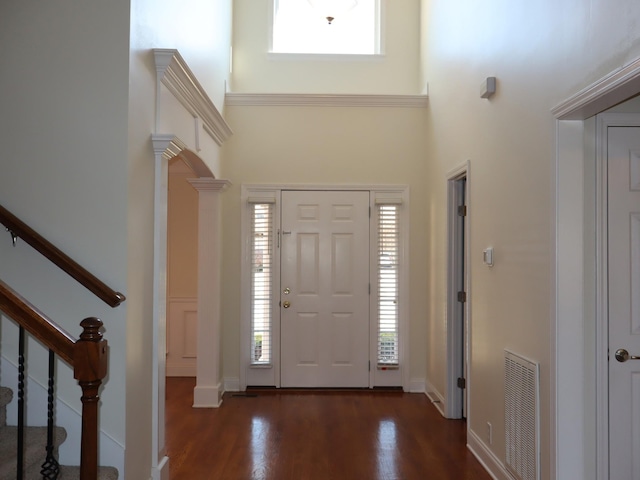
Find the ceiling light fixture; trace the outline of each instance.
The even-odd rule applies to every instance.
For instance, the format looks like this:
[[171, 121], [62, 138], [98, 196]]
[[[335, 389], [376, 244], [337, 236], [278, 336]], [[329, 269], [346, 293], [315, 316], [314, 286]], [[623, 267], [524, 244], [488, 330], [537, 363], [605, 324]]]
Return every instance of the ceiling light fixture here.
[[328, 24], [332, 24], [333, 20], [339, 15], [344, 13], [354, 8], [358, 4], [357, 0], [307, 0], [310, 5], [324, 18], [328, 21]]

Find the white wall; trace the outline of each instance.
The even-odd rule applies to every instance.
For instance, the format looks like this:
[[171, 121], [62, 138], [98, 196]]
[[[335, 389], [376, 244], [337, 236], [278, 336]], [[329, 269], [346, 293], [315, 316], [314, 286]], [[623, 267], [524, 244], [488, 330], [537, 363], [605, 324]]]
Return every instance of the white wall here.
[[[425, 168], [423, 133], [425, 126], [425, 108], [379, 108], [226, 106], [226, 119], [235, 133], [223, 148], [224, 162], [221, 173], [234, 184], [223, 196], [224, 214], [223, 312], [224, 378], [237, 379], [239, 375], [240, 347], [240, 186], [244, 183], [339, 184], [408, 184], [411, 189], [411, 314], [411, 348], [410, 377], [419, 384], [425, 381], [424, 357], [425, 319], [426, 250], [429, 246], [427, 215], [424, 209], [427, 193], [423, 187]], [[383, 1], [386, 14], [386, 56], [374, 61], [288, 61], [270, 59], [267, 54], [270, 0], [241, 0], [234, 2], [233, 92], [250, 93], [320, 93], [415, 94], [421, 92], [418, 81], [419, 2], [413, 0]]]
[[354, 61], [338, 60], [292, 60], [287, 56], [268, 55], [270, 9], [273, 0], [236, 0], [234, 4], [233, 47], [233, 70], [231, 90], [235, 92], [248, 93], [276, 92], [281, 93], [416, 94], [422, 92], [422, 86], [418, 84], [419, 76], [419, 51], [417, 42], [419, 34], [419, 0], [381, 0], [385, 14], [384, 18], [385, 54], [375, 59]]
[[[124, 0], [110, 2], [62, 0], [54, 3], [8, 0], [0, 4], [0, 58], [0, 142], [3, 146], [2, 167], [0, 175], [0, 202], [113, 288], [127, 294], [127, 135], [129, 2]], [[110, 346], [109, 376], [102, 391], [101, 428], [123, 446], [125, 439], [125, 377], [127, 304], [112, 310], [22, 242], [14, 250], [4, 235], [0, 243], [1, 278], [76, 337], [80, 334], [79, 322], [86, 316], [98, 316], [105, 322], [105, 334]], [[68, 368], [60, 366], [58, 392], [64, 401], [79, 411], [80, 390]], [[43, 384], [45, 363], [40, 362], [46, 354], [34, 345], [29, 348], [29, 373]], [[14, 329], [5, 320], [2, 333], [2, 355], [14, 361], [16, 340]]]
[[[178, 49], [184, 59], [218, 109], [222, 111], [225, 86], [228, 74], [231, 27], [231, 0], [189, 0], [178, 2], [170, 0], [133, 0], [131, 11], [131, 56], [130, 61], [128, 179], [129, 208], [128, 227], [129, 257], [128, 274], [130, 297], [136, 298], [128, 324], [127, 395], [127, 415], [137, 420], [127, 424], [126, 443], [131, 447], [127, 453], [127, 478], [148, 478], [152, 455], [150, 440], [153, 432], [151, 413], [152, 395], [163, 394], [152, 390], [151, 374], [153, 366], [152, 323], [153, 302], [152, 279], [153, 258], [154, 158], [151, 142], [151, 133], [169, 134], [182, 132], [168, 131], [155, 131], [155, 96], [156, 72], [151, 48]], [[217, 178], [220, 171], [220, 149], [209, 137], [202, 134], [201, 150], [197, 152]], [[163, 128], [170, 128], [177, 122], [163, 121]], [[192, 137], [181, 139], [194, 149]], [[183, 115], [183, 110], [175, 109], [175, 115]], [[172, 116], [163, 111], [163, 118]]]
[[[128, 223], [129, 257], [129, 286], [131, 295], [138, 299], [128, 325], [128, 335], [130, 346], [128, 352], [127, 415], [138, 420], [127, 424], [127, 445], [132, 446], [132, 453], [127, 455], [127, 478], [147, 478], [151, 459], [152, 420], [151, 415], [152, 395], [159, 395], [152, 390], [151, 373], [157, 363], [152, 354], [153, 308], [153, 204], [154, 160], [151, 138], [152, 133], [166, 134], [183, 132], [155, 130], [155, 96], [156, 72], [151, 48], [177, 49], [218, 109], [222, 110], [225, 86], [229, 73], [229, 48], [231, 36], [231, 0], [190, 0], [179, 2], [168, 0], [133, 0], [131, 12], [131, 43], [129, 105], [129, 186], [130, 205]], [[201, 147], [197, 153], [218, 178], [220, 170], [220, 154], [218, 145], [203, 133]], [[162, 128], [172, 128], [177, 122], [163, 121]], [[195, 138], [191, 137], [182, 139], [191, 149]], [[177, 108], [174, 113], [177, 117], [185, 112]], [[163, 118], [171, 118], [171, 113], [163, 111]]]
[[[151, 408], [152, 331], [153, 179], [154, 157], [150, 138], [154, 131], [155, 73], [151, 48], [178, 48], [215, 103], [222, 108], [229, 61], [231, 0], [183, 1], [116, 0], [112, 2], [64, 0], [53, 3], [8, 0], [0, 4], [0, 45], [9, 46], [0, 52], [0, 139], [4, 150], [0, 180], [0, 202], [110, 285], [126, 294], [126, 303], [112, 311], [21, 243], [13, 250], [8, 237], [0, 243], [1, 277], [76, 336], [79, 321], [86, 316], [99, 316], [106, 322], [105, 335], [110, 345], [109, 375], [102, 393], [101, 428], [126, 449], [126, 478], [141, 479], [150, 478], [152, 425]], [[77, 409], [79, 392], [67, 369], [61, 368], [59, 395]], [[219, 147], [204, 137], [200, 154], [215, 173], [220, 171]], [[2, 356], [15, 356], [15, 340], [10, 323], [2, 321]], [[32, 358], [30, 373], [40, 379], [43, 375], [34, 358], [43, 356], [30, 347]]]
[[227, 106], [227, 119], [234, 130], [234, 135], [225, 146], [223, 175], [234, 184], [223, 195], [224, 214], [223, 311], [224, 378], [239, 378], [240, 264], [241, 245], [240, 232], [240, 187], [242, 183], [315, 184], [398, 184], [410, 186], [411, 218], [410, 322], [411, 340], [410, 378], [418, 382], [425, 382], [424, 345], [427, 305], [424, 294], [427, 281], [426, 257], [429, 244], [426, 204], [428, 193], [423, 187], [425, 172], [423, 133], [425, 126], [425, 110], [418, 108], [392, 108], [290, 107], [247, 107]]
[[[555, 105], [606, 74], [640, 55], [640, 34], [635, 26], [640, 18], [638, 2], [620, 1], [615, 8], [603, 0], [588, 3], [572, 0], [519, 3], [498, 1], [458, 4], [422, 0], [422, 78], [429, 83], [430, 103], [427, 142], [429, 165], [427, 188], [431, 193], [427, 209], [435, 214], [429, 219], [438, 233], [429, 260], [435, 278], [444, 278], [446, 201], [444, 174], [462, 160], [471, 159], [470, 203], [472, 344], [470, 428], [481, 440], [486, 441], [486, 421], [493, 424], [493, 445], [486, 445], [499, 460], [504, 460], [503, 348], [509, 348], [541, 363], [542, 435], [542, 478], [553, 478], [553, 368], [552, 358], [555, 326], [552, 322], [553, 233], [555, 137], [555, 121], [550, 111]], [[430, 337], [427, 376], [442, 393], [446, 391], [441, 339], [444, 333], [445, 282], [430, 285]], [[480, 83], [488, 76], [498, 77], [497, 94], [489, 100], [479, 98]], [[493, 245], [496, 265], [491, 269], [482, 265], [482, 249]], [[590, 463], [595, 452], [589, 450], [584, 459], [586, 475], [595, 475]], [[594, 438], [576, 439], [592, 447]], [[591, 390], [592, 378], [586, 378], [584, 387]], [[585, 435], [593, 435], [593, 429], [586, 425]]]

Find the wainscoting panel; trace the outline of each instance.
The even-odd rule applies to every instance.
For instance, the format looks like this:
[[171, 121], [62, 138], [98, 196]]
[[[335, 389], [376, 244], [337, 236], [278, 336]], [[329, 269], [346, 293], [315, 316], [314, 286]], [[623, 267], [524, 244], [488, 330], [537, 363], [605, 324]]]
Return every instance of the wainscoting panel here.
[[197, 298], [172, 297], [168, 299], [167, 312], [167, 344], [166, 375], [171, 377], [188, 376], [196, 377], [197, 341]]

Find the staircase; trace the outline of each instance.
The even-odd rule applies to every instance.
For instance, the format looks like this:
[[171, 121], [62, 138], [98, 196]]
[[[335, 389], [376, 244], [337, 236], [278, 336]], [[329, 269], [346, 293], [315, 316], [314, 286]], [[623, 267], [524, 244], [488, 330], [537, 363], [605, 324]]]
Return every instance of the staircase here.
[[[108, 373], [108, 343], [102, 334], [103, 322], [95, 317], [88, 317], [81, 321], [82, 334], [76, 339], [0, 279], [0, 312], [18, 325], [18, 367], [20, 372], [18, 391], [23, 392], [26, 334], [36, 340], [49, 351], [48, 372], [49, 395], [47, 412], [48, 416], [47, 427], [27, 427], [24, 413], [25, 399], [21, 392], [17, 401], [18, 413], [17, 420], [18, 428], [7, 424], [6, 406], [12, 402], [13, 393], [10, 389], [0, 387], [0, 480], [29, 480], [48, 479], [77, 480], [118, 479], [118, 472], [115, 468], [98, 466], [98, 440], [99, 392], [102, 382]], [[55, 427], [53, 394], [55, 382], [55, 358], [65, 361], [73, 370], [73, 375], [82, 391], [80, 467], [60, 467], [56, 474], [58, 446], [66, 439], [66, 432], [63, 428]], [[115, 308], [127, 299], [123, 294], [112, 289], [6, 209], [0, 204], [0, 223], [10, 232], [14, 246], [20, 238], [111, 307]], [[47, 474], [41, 476], [40, 471], [46, 461]], [[18, 456], [21, 460], [18, 466]]]
[[[12, 401], [13, 393], [9, 388], [0, 387], [0, 453], [0, 480], [16, 480], [17, 430], [16, 426], [6, 426], [6, 406]], [[24, 480], [39, 480], [43, 478], [40, 472], [46, 456], [45, 450], [47, 431], [46, 427], [27, 427], [25, 431]], [[76, 480], [80, 478], [79, 467], [67, 466], [60, 466], [59, 480]], [[118, 470], [112, 467], [99, 467], [98, 480], [118, 480]], [[54, 443], [57, 454], [57, 448], [66, 439], [66, 431], [60, 427], [56, 427], [54, 433]]]

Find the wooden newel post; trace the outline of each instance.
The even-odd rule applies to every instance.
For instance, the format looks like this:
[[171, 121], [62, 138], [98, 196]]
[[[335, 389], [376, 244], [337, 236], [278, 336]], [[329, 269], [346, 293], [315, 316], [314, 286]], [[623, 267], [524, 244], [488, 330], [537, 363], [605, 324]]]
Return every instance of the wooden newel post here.
[[74, 347], [74, 377], [82, 389], [82, 427], [81, 450], [80, 480], [96, 480], [98, 468], [98, 424], [99, 388], [107, 373], [107, 341], [102, 339], [102, 334], [100, 330], [103, 324], [101, 320], [94, 317], [83, 319], [80, 325], [83, 327], [83, 332]]

